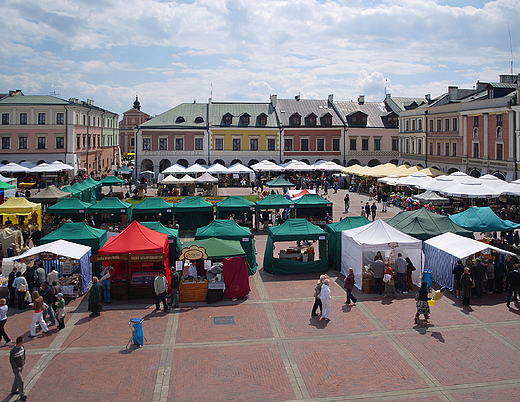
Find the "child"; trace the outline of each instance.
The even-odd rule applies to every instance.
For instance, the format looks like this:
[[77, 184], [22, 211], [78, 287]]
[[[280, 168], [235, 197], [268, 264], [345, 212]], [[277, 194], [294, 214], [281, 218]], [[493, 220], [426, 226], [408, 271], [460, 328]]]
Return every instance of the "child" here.
[[64, 318], [66, 314], [65, 309], [65, 301], [62, 293], [58, 293], [57, 296], [57, 300], [56, 304], [57, 306], [56, 317], [58, 321], [58, 325], [57, 329], [60, 330], [65, 328], [64, 319]]
[[419, 315], [423, 314], [425, 319], [423, 323], [427, 324], [429, 323], [430, 313], [430, 308], [428, 302], [429, 298], [428, 297], [428, 283], [425, 281], [423, 281], [416, 297], [417, 299], [416, 308], [417, 306], [417, 311], [415, 317], [415, 324], [418, 324]]

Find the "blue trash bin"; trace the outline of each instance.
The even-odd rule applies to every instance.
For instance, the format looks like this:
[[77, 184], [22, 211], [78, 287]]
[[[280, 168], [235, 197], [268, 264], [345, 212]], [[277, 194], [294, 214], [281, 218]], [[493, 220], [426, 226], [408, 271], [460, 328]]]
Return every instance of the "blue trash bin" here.
[[143, 324], [142, 326], [143, 320], [140, 318], [131, 318], [130, 321], [133, 328], [133, 344], [143, 346], [144, 344], [144, 337]]
[[428, 286], [428, 288], [431, 288], [432, 286], [432, 271], [429, 269], [424, 269], [423, 272], [423, 280], [427, 282]]

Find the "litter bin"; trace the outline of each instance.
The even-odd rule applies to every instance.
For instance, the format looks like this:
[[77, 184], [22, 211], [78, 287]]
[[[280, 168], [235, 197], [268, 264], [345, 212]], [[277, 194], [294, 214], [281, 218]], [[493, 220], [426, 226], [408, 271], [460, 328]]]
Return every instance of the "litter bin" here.
[[432, 286], [432, 271], [429, 269], [424, 269], [423, 272], [423, 280], [427, 282], [428, 286], [428, 288], [431, 288]]
[[142, 326], [143, 320], [140, 318], [131, 318], [129, 324], [131, 328], [132, 332], [132, 338], [133, 344], [141, 346], [145, 345], [144, 344], [144, 337], [143, 324]]

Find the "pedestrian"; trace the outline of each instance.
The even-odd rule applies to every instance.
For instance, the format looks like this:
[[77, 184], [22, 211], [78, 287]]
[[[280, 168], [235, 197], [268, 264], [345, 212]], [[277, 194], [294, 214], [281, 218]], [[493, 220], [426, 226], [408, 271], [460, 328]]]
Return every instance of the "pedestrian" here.
[[456, 298], [458, 299], [462, 299], [462, 295], [461, 294], [462, 290], [461, 283], [461, 277], [464, 272], [464, 268], [461, 260], [458, 260], [452, 271], [453, 277], [453, 287], [456, 293]]
[[367, 219], [369, 219], [371, 215], [371, 208], [368, 201], [367, 203], [366, 201], [365, 208], [365, 212]]
[[102, 290], [100, 285], [99, 280], [95, 275], [92, 280], [92, 284], [90, 288], [89, 295], [89, 311], [91, 311], [90, 317], [94, 317], [99, 316], [102, 309], [101, 299], [102, 300], [101, 294]]
[[16, 338], [16, 345], [11, 349], [10, 354], [10, 362], [12, 370], [13, 370], [14, 378], [13, 384], [11, 390], [11, 395], [20, 395], [20, 400], [24, 401], [28, 399], [27, 398], [24, 392], [24, 384], [22, 374], [25, 363], [25, 358], [24, 337], [20, 336]]
[[377, 252], [374, 262], [371, 265], [370, 269], [373, 273], [374, 279], [375, 280], [374, 287], [374, 293], [378, 293], [382, 296], [383, 288], [383, 278], [385, 269], [385, 265], [381, 255], [381, 252]]
[[512, 296], [520, 291], [520, 281], [519, 264], [514, 264], [513, 269], [508, 275], [509, 291], [506, 305], [509, 309]]
[[474, 277], [473, 279], [475, 283], [475, 291], [476, 295], [478, 298], [482, 298], [483, 296], [484, 285], [483, 282], [485, 270], [485, 267], [480, 257], [476, 259], [476, 264], [474, 270]]
[[345, 212], [346, 213], [348, 213], [349, 208], [350, 204], [350, 197], [348, 193], [347, 192], [344, 198]]
[[323, 283], [323, 282], [326, 278], [326, 276], [322, 274], [316, 284], [314, 291], [314, 297], [315, 299], [311, 314], [311, 316], [318, 316], [317, 311], [318, 307], [320, 310], [320, 315], [324, 314], [323, 313], [323, 308], [321, 300], [321, 290]]
[[491, 259], [487, 261], [486, 269], [486, 273], [488, 290], [487, 294], [493, 294], [494, 290], [495, 272], [494, 264], [492, 259]]
[[374, 201], [371, 207], [372, 220], [375, 221], [376, 215], [377, 207], [375, 202]]
[[56, 304], [57, 308], [56, 313], [56, 317], [58, 321], [58, 325], [57, 329], [60, 330], [65, 328], [64, 319], [66, 315], [65, 306], [65, 301], [64, 297], [62, 293], [58, 293], [57, 296], [57, 300]]
[[170, 306], [174, 306], [172, 307], [177, 308], [179, 307], [179, 297], [181, 277], [180, 271], [176, 271], [175, 267], [171, 265], [170, 269], [171, 279], [170, 283], [171, 287], [171, 301]]
[[387, 266], [384, 272], [386, 281], [385, 282], [385, 293], [384, 297], [387, 298], [385, 297], [395, 296], [395, 285], [394, 274], [393, 269], [389, 266]]
[[397, 275], [398, 287], [398, 292], [407, 293], [406, 288], [407, 261], [403, 258], [401, 253], [398, 253], [398, 257], [396, 259], [394, 263], [394, 267], [396, 271]]
[[35, 281], [35, 287], [40, 288], [41, 285], [45, 282], [46, 282], [46, 273], [43, 264], [41, 260], [37, 260], [37, 262], [36, 269], [34, 273]]
[[31, 268], [27, 268], [23, 275], [26, 280], [28, 287], [27, 285], [27, 290], [31, 295], [33, 291], [34, 290], [38, 290], [38, 288], [35, 289], [35, 271], [34, 267], [29, 267]]
[[352, 292], [355, 282], [354, 272], [353, 268], [349, 268], [349, 270], [348, 274], [345, 279], [344, 287], [346, 290], [346, 304], [350, 304], [350, 303], [352, 299], [353, 304], [357, 303], [357, 297], [353, 296]]
[[112, 278], [114, 277], [115, 273], [115, 264], [113, 263], [108, 266], [105, 267], [102, 273], [102, 277], [100, 281], [102, 286], [104, 299], [105, 303], [110, 304], [111, 302], [111, 288]]
[[47, 274], [47, 282], [50, 286], [51, 285], [55, 282], [58, 282], [59, 278], [59, 274], [55, 266], [52, 266], [51, 270], [52, 271]]
[[382, 212], [387, 212], [388, 198], [388, 194], [385, 192], [384, 192], [381, 197], [382, 199]]
[[9, 301], [9, 307], [13, 307], [15, 306], [16, 296], [16, 289], [13, 284], [16, 277], [17, 269], [16, 267], [13, 267], [12, 271], [9, 273], [8, 278]]
[[15, 243], [11, 243], [9, 247], [7, 249], [7, 257], [10, 258], [16, 256], [16, 245]]
[[44, 321], [46, 322], [47, 314], [50, 318], [50, 326], [54, 326], [56, 323], [53, 308], [52, 308], [54, 303], [53, 296], [52, 288], [45, 282], [40, 286], [40, 294], [43, 298], [44, 303], [44, 307], [42, 315]]
[[22, 276], [20, 271], [16, 272], [16, 277], [13, 283], [13, 288], [16, 289], [17, 294], [18, 298], [18, 308], [20, 311], [25, 310], [26, 306], [26, 294], [28, 290], [28, 285], [26, 279]]
[[5, 342], [4, 346], [8, 346], [11, 344], [11, 340], [8, 336], [5, 330], [5, 326], [7, 322], [8, 312], [8, 308], [7, 303], [5, 298], [1, 298], [3, 299], [0, 299], [0, 339], [4, 338]]
[[407, 291], [409, 292], [413, 290], [413, 284], [412, 275], [415, 270], [416, 272], [416, 269], [409, 257], [406, 257], [405, 260], [407, 264], [406, 275], [406, 281]]
[[320, 297], [322, 305], [322, 319], [327, 320], [325, 321], [330, 321], [331, 305], [331, 292], [329, 286], [330, 281], [328, 278], [324, 279], [323, 284], [321, 288]]
[[471, 278], [470, 271], [470, 267], [465, 267], [464, 272], [461, 277], [460, 280], [462, 292], [462, 305], [465, 306], [469, 306], [470, 304], [471, 288], [471, 283], [472, 285], [473, 281]]
[[38, 225], [35, 225], [35, 227], [31, 235], [33, 241], [33, 245], [35, 246], [39, 246], [40, 245], [40, 241], [42, 237], [42, 233], [40, 230]]
[[419, 315], [424, 314], [424, 324], [428, 324], [430, 316], [430, 308], [428, 302], [429, 298], [428, 297], [428, 283], [425, 281], [423, 281], [419, 290], [416, 297], [417, 300], [416, 305], [417, 310], [415, 316], [414, 323], [418, 324]]
[[168, 289], [168, 282], [164, 271], [160, 271], [158, 276], [154, 279], [154, 288], [156, 295], [156, 310], [159, 310], [161, 301], [162, 301], [165, 312], [169, 310], [166, 300], [166, 296]]
[[43, 312], [45, 305], [43, 298], [38, 291], [34, 291], [32, 296], [34, 301], [29, 305], [33, 305], [34, 312], [31, 324], [30, 333], [30, 337], [36, 337], [36, 324], [38, 323], [44, 334], [49, 332], [49, 331], [46, 323], [43, 318]]

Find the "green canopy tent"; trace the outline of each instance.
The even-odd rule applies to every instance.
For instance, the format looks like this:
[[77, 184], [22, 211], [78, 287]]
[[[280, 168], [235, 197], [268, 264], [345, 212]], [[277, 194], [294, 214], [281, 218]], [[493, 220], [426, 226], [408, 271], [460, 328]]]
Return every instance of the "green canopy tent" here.
[[4, 191], [4, 190], [16, 188], [16, 186], [9, 184], [1, 180], [0, 181], [0, 191]]
[[89, 207], [87, 212], [90, 214], [96, 214], [101, 213], [114, 214], [113, 218], [107, 220], [107, 223], [121, 222], [121, 215], [126, 214], [128, 218], [128, 222], [132, 220], [132, 204], [121, 201], [118, 197], [106, 197]]
[[327, 213], [332, 217], [332, 202], [324, 199], [320, 195], [316, 194], [306, 194], [294, 201], [296, 211], [295, 216], [299, 218], [315, 217], [319, 220], [326, 217]]
[[402, 211], [392, 218], [385, 220], [388, 224], [402, 232], [424, 241], [445, 233], [453, 233], [470, 238], [474, 238], [473, 232], [465, 229], [452, 222], [449, 217], [440, 215], [429, 211], [425, 208], [420, 208], [413, 211]]
[[270, 181], [269, 180], [266, 184], [267, 187], [278, 188], [289, 187], [293, 187], [296, 185], [288, 181], [283, 177], [279, 176], [274, 179]]
[[353, 216], [351, 217], [346, 217], [342, 220], [338, 222], [326, 225], [325, 229], [330, 235], [328, 247], [329, 268], [337, 270], [341, 270], [342, 233], [342, 231], [360, 227], [372, 222], [363, 216]]
[[225, 199], [221, 201], [216, 204], [216, 215], [217, 219], [227, 219], [230, 214], [233, 213], [236, 215], [236, 219], [242, 219], [244, 213], [248, 213], [247, 214], [248, 221], [252, 221], [252, 216], [255, 210], [255, 203], [246, 199], [245, 197], [241, 196], [230, 196]]
[[73, 197], [63, 199], [57, 203], [47, 208], [46, 213], [50, 214], [59, 215], [66, 217], [70, 217], [74, 222], [81, 222], [85, 219], [88, 207], [90, 207], [92, 204], [85, 202]]
[[81, 197], [80, 199], [85, 202], [94, 203], [96, 202], [95, 189], [94, 189], [89, 185], [83, 182], [76, 182], [71, 186], [72, 188], [80, 191], [81, 193]]
[[116, 177], [117, 176], [107, 176], [101, 180], [101, 185], [104, 186], [109, 186], [120, 185], [118, 186], [124, 185], [125, 181]]
[[467, 210], [457, 214], [451, 215], [449, 218], [456, 224], [464, 228], [473, 232], [511, 231], [520, 228], [520, 224], [518, 224], [508, 220], [502, 220], [496, 215], [490, 207], [469, 207]]
[[216, 219], [208, 225], [197, 229], [195, 240], [202, 239], [211, 238], [211, 237], [228, 240], [235, 240], [240, 241], [240, 243], [247, 255], [247, 262], [249, 274], [255, 274], [258, 267], [256, 259], [256, 253], [254, 241], [251, 231], [247, 228], [239, 225], [234, 221], [229, 219]]
[[213, 204], [198, 196], [193, 196], [191, 197], [187, 197], [180, 202], [174, 205], [174, 218], [178, 223], [181, 230], [194, 230], [207, 225], [214, 219], [213, 210]]
[[134, 171], [126, 166], [122, 166], [121, 168], [115, 171], [118, 174], [123, 174], [132, 175]]
[[241, 245], [239, 241], [225, 240], [214, 238], [208, 238], [206, 239], [202, 239], [186, 242], [184, 242], [183, 248], [187, 249], [194, 245], [205, 248], [207, 254], [209, 259], [221, 259], [230, 257], [247, 256]]
[[95, 189], [95, 195], [97, 200], [99, 200], [103, 197], [101, 197], [101, 193], [102, 183], [90, 177], [90, 178], [85, 181], [85, 182]]
[[54, 204], [61, 200], [73, 196], [69, 192], [63, 191], [59, 189], [54, 185], [48, 185], [45, 189], [31, 197], [29, 197], [29, 201], [33, 202], [45, 204]]
[[82, 197], [80, 196], [82, 195], [81, 191], [77, 189], [70, 186], [66, 186], [61, 189], [61, 190], [69, 193], [72, 194], [72, 197], [76, 198], [81, 200]]
[[[278, 275], [289, 274], [312, 273], [318, 273], [327, 272], [328, 268], [327, 241], [330, 237], [329, 233], [322, 229], [318, 226], [311, 223], [306, 219], [289, 219], [281, 225], [269, 228], [269, 232], [264, 255], [264, 269], [269, 272]], [[273, 247], [275, 242], [290, 241], [298, 241], [301, 240], [319, 240], [319, 253], [320, 259], [316, 261], [311, 261], [305, 262], [280, 259], [273, 256]]]
[[161, 233], [167, 234], [170, 247], [169, 246], [170, 256], [170, 264], [173, 265], [173, 262], [177, 260], [179, 256], [182, 249], [182, 244], [180, 240], [179, 233], [178, 229], [169, 228], [165, 226], [159, 222], [140, 222], [143, 226]]
[[[141, 202], [133, 207], [133, 216], [141, 221], [147, 216], [148, 218], [145, 220], [152, 221], [157, 220], [159, 212], [163, 216], [159, 219], [163, 224], [166, 223], [167, 225], [170, 220], [173, 224], [173, 204], [166, 202], [163, 198], [157, 197], [147, 197]], [[153, 220], [152, 216], [157, 217]]]
[[271, 210], [282, 209], [286, 210], [288, 208], [294, 208], [294, 202], [286, 198], [282, 195], [278, 194], [271, 194], [262, 200], [256, 202], [255, 208], [256, 212], [256, 230], [258, 231], [260, 219], [259, 218], [259, 211], [264, 210]]

